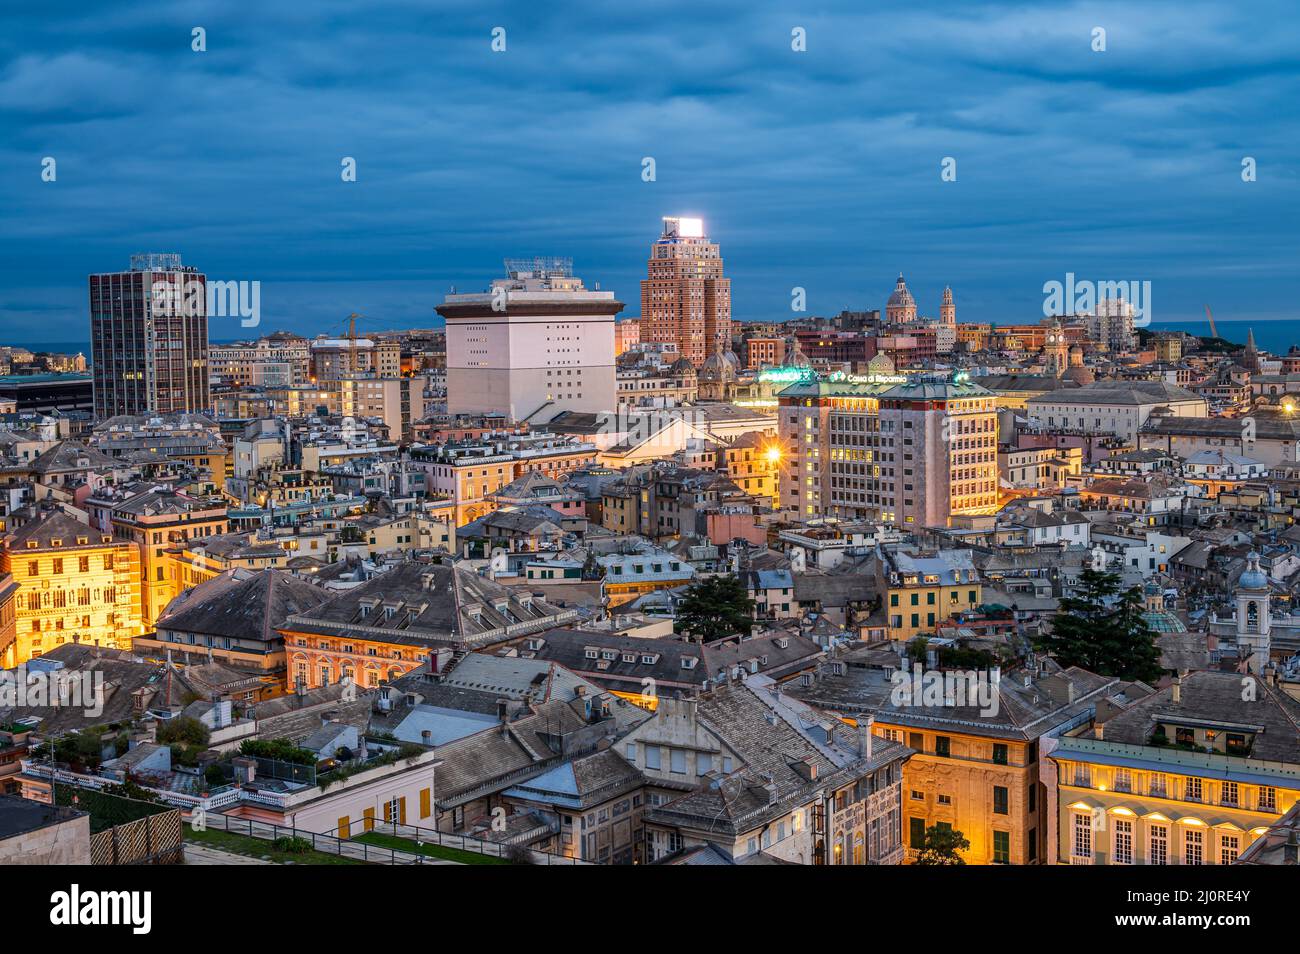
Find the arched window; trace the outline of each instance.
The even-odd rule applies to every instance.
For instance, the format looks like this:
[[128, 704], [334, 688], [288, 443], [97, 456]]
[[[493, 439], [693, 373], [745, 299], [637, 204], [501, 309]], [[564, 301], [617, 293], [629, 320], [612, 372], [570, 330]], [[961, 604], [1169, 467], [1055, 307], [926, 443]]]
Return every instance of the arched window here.
[[1247, 603], [1246, 608], [1246, 628], [1248, 632], [1259, 632], [1259, 607], [1257, 602], [1252, 600]]

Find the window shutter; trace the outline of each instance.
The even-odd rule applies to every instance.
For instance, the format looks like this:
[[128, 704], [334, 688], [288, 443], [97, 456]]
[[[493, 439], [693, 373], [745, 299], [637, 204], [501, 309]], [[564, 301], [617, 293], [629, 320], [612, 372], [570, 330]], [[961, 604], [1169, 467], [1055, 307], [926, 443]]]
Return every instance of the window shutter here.
[[406, 799], [403, 795], [399, 800], [399, 824], [406, 825]]
[[431, 792], [429, 788], [425, 788], [420, 791], [420, 819], [428, 818], [431, 813]]

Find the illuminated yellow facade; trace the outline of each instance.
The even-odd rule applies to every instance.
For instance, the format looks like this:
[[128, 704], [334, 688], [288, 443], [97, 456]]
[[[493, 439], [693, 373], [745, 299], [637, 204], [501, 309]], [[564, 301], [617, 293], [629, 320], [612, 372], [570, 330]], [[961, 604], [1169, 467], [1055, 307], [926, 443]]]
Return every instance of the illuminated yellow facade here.
[[15, 666], [70, 641], [128, 650], [143, 630], [141, 606], [141, 566], [135, 547], [58, 512], [23, 526], [8, 537], [0, 557], [0, 572], [11, 574], [19, 589], [13, 602], [14, 640], [8, 656]]
[[887, 714], [878, 712], [874, 733], [906, 745], [917, 752], [903, 766], [902, 815], [903, 835], [909, 861], [914, 861], [926, 828], [944, 825], [961, 832], [971, 844], [961, 855], [968, 864], [1034, 864], [1042, 861], [1046, 835], [1044, 801], [1038, 781], [1037, 742], [1016, 739], [919, 728], [889, 722]]
[[1296, 765], [1248, 765], [1250, 760], [1153, 747], [1111, 746], [1100, 740], [1067, 739], [1052, 757], [1058, 767], [1057, 863], [1092, 865], [1192, 865], [1231, 864], [1254, 841], [1300, 800], [1300, 781]]

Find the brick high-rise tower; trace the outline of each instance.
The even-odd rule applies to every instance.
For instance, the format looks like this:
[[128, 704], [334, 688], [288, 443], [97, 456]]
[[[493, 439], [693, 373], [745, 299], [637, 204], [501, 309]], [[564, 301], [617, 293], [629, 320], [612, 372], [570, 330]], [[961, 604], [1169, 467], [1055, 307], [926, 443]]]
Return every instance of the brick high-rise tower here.
[[723, 265], [718, 246], [704, 235], [702, 219], [665, 217], [663, 233], [652, 247], [648, 268], [648, 278], [641, 283], [641, 342], [676, 344], [680, 354], [698, 367], [714, 351], [729, 351], [731, 332], [730, 280], [723, 277]]

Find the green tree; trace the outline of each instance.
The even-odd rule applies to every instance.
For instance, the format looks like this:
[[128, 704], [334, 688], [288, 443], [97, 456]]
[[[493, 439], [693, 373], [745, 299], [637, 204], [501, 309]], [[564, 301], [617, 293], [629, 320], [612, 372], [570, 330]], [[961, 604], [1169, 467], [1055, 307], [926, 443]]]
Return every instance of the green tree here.
[[1136, 587], [1121, 592], [1119, 575], [1089, 568], [1080, 575], [1080, 592], [1075, 596], [1063, 598], [1049, 633], [1039, 641], [1040, 648], [1048, 652], [1064, 667], [1077, 666], [1097, 674], [1128, 680], [1155, 681], [1160, 675], [1159, 650], [1155, 643], [1155, 634], [1143, 618], [1143, 600], [1140, 588]]
[[688, 588], [677, 610], [675, 628], [680, 632], [686, 632], [708, 642], [740, 635], [749, 635], [753, 625], [754, 603], [740, 579], [734, 576], [716, 576], [702, 580]]
[[958, 853], [970, 849], [970, 844], [961, 831], [935, 825], [926, 829], [922, 845], [915, 863], [919, 865], [936, 866], [946, 866], [965, 865], [966, 861]]
[[198, 720], [191, 717], [178, 716], [161, 724], [157, 731], [157, 741], [166, 744], [177, 743], [206, 748], [209, 741], [210, 735], [209, 729]]

